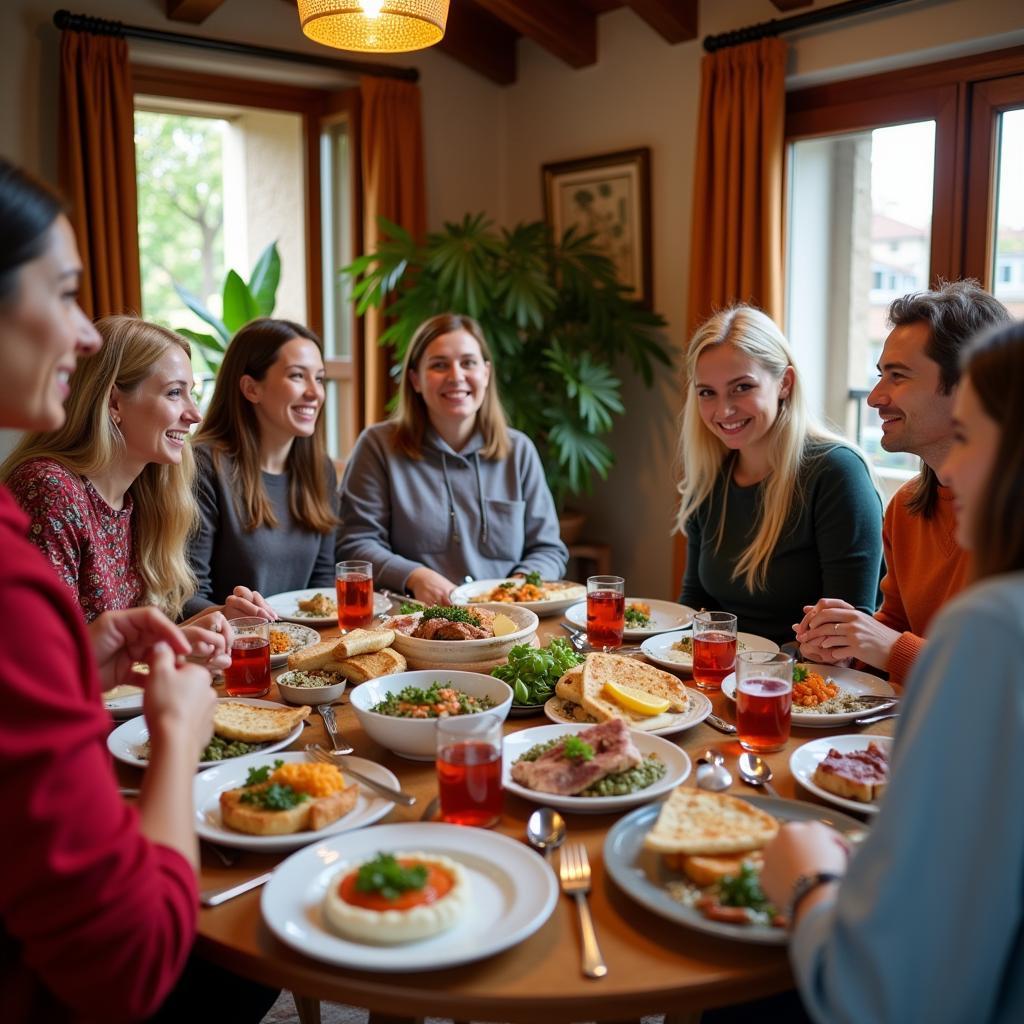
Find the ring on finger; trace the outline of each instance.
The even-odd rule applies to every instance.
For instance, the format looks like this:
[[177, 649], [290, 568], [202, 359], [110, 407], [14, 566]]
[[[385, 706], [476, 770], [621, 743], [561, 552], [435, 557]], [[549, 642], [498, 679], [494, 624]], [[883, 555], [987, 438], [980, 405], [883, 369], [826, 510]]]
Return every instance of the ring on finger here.
[[839, 623], [837, 622], [838, 623], [834, 623], [834, 631], [837, 632], [839, 631]]

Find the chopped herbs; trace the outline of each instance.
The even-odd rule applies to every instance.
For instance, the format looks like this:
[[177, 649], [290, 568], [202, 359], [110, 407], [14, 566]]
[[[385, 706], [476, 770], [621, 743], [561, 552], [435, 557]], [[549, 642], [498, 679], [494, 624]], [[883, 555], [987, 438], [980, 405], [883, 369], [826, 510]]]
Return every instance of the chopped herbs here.
[[515, 589], [517, 586], [516, 582], [512, 580], [508, 580], [503, 582], [498, 585], [498, 589], [509, 591]]
[[554, 688], [559, 678], [570, 669], [582, 663], [585, 659], [573, 649], [565, 639], [555, 638], [550, 641], [546, 648], [538, 649], [526, 644], [514, 646], [509, 652], [507, 664], [498, 666], [490, 673], [513, 688], [513, 704], [519, 705], [542, 704], [554, 695]]
[[456, 689], [449, 683], [434, 682], [427, 690], [410, 686], [387, 695], [385, 699], [369, 709], [374, 712], [394, 717], [421, 718], [436, 718], [475, 713], [493, 708], [496, 704], [489, 698], [472, 696]]
[[405, 601], [401, 603], [399, 610], [399, 615], [404, 615], [415, 614], [422, 610], [422, 605], [416, 602]]
[[531, 571], [525, 575], [525, 583], [538, 587], [543, 587], [543, 581], [541, 575], [538, 571]]
[[795, 683], [804, 682], [807, 678], [810, 672], [809, 668], [805, 665], [795, 663], [793, 671], [793, 680]]
[[759, 912], [773, 913], [773, 907], [761, 888], [759, 870], [748, 862], [744, 862], [741, 866], [739, 874], [722, 878], [717, 887], [719, 901], [723, 906], [746, 907]]
[[565, 739], [563, 753], [566, 759], [580, 763], [591, 760], [594, 755], [594, 748], [587, 742], [574, 735], [570, 735]]
[[432, 606], [423, 610], [421, 618], [424, 620], [439, 618], [454, 622], [461, 622], [480, 627], [482, 623], [478, 615], [464, 608], [447, 606]]
[[379, 853], [374, 859], [363, 864], [357, 872], [356, 889], [361, 892], [376, 892], [386, 899], [394, 900], [400, 897], [406, 891], [423, 888], [427, 883], [428, 869], [420, 863], [410, 867], [403, 867], [392, 854]]
[[651, 616], [634, 606], [629, 606], [625, 609], [624, 616], [624, 625], [629, 628], [645, 628], [651, 625]]
[[254, 804], [266, 810], [288, 810], [309, 799], [308, 795], [297, 791], [287, 784], [272, 783], [265, 788], [253, 790], [242, 794], [240, 798], [241, 802]]
[[261, 767], [250, 768], [244, 785], [247, 787], [264, 783], [268, 781], [271, 772], [275, 771], [285, 763], [282, 759], [276, 759], [272, 765], [265, 765]]

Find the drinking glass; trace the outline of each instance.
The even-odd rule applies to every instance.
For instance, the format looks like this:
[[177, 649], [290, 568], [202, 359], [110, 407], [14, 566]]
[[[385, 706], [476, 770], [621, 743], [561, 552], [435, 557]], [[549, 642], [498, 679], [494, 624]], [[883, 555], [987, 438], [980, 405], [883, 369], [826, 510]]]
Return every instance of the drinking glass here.
[[344, 632], [357, 628], [364, 628], [371, 625], [373, 616], [373, 585], [372, 562], [347, 560], [336, 563], [336, 591], [339, 628]]
[[621, 646], [623, 641], [625, 603], [624, 590], [624, 578], [610, 575], [598, 575], [587, 578], [587, 641], [591, 647], [604, 651], [613, 650]]
[[436, 762], [442, 820], [454, 824], [484, 827], [492, 827], [498, 823], [502, 814], [503, 796], [501, 780], [503, 721], [495, 716], [474, 714], [469, 716], [445, 717], [437, 720], [437, 749]]
[[757, 753], [773, 752], [783, 749], [790, 736], [794, 658], [783, 652], [759, 652], [742, 652], [737, 659], [737, 678], [736, 699], [738, 738], [743, 749]]
[[693, 679], [698, 688], [705, 690], [719, 690], [723, 679], [735, 670], [737, 633], [737, 618], [733, 613], [701, 611], [695, 614], [693, 622]]
[[232, 662], [225, 670], [225, 693], [234, 697], [260, 697], [268, 693], [271, 685], [270, 664], [270, 624], [268, 620], [256, 616], [231, 619], [232, 638], [231, 649]]

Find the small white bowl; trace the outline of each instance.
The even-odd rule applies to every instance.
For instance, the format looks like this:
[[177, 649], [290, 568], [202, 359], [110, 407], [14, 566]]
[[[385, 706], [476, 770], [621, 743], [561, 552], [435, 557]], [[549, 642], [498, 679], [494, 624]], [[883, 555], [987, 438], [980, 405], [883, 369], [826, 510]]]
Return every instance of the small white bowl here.
[[491, 668], [506, 661], [511, 648], [519, 644], [532, 644], [539, 624], [538, 615], [526, 608], [505, 603], [475, 605], [506, 616], [518, 626], [514, 632], [503, 636], [469, 640], [428, 640], [409, 636], [395, 630], [394, 649], [405, 657], [410, 669], [445, 669], [449, 667], [458, 670], [485, 673]]
[[434, 761], [436, 752], [436, 720], [390, 716], [369, 710], [388, 696], [410, 686], [426, 690], [435, 680], [477, 698], [488, 698], [494, 702], [494, 707], [473, 716], [495, 716], [502, 720], [507, 717], [512, 701], [512, 690], [506, 683], [494, 677], [478, 673], [442, 669], [425, 671], [409, 671], [377, 678], [358, 685], [351, 691], [349, 699], [361, 726], [371, 739], [400, 756], [415, 760]]
[[297, 673], [291, 671], [281, 673], [276, 680], [280, 696], [290, 704], [315, 706], [321, 704], [332, 703], [340, 699], [347, 686], [347, 679], [341, 676], [337, 676], [338, 682], [320, 687], [315, 687], [291, 685], [288, 680]]

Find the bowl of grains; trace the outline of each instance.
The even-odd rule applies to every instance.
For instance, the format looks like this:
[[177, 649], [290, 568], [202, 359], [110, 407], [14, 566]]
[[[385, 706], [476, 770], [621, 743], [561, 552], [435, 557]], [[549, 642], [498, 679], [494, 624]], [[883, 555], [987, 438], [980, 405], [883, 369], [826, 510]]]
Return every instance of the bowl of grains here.
[[281, 673], [276, 680], [280, 696], [290, 704], [301, 705], [315, 705], [335, 702], [340, 699], [347, 685], [347, 678], [337, 673], [321, 670], [297, 670]]

